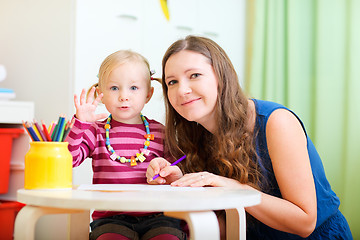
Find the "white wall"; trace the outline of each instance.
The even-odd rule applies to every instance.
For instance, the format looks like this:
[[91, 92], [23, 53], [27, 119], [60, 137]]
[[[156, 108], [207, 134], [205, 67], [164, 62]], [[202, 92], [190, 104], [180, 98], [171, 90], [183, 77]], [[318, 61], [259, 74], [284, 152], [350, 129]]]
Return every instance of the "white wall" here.
[[48, 122], [56, 119], [60, 113], [70, 113], [69, 103], [73, 90], [71, 81], [73, 80], [71, 76], [72, 68], [72, 25], [73, 7], [70, 1], [54, 1], [38, 0], [34, 1], [18, 0], [13, 1], [9, 0], [0, 0], [0, 61], [7, 69], [8, 76], [6, 80], [0, 83], [0, 87], [14, 89], [16, 93], [16, 100], [35, 101], [35, 118], [42, 119]]
[[[79, 94], [82, 88], [88, 88], [97, 80], [96, 76], [101, 62], [109, 54], [120, 49], [132, 49], [144, 55], [149, 61], [152, 69], [156, 69], [156, 76], [160, 77], [162, 56], [170, 44], [179, 38], [191, 34], [207, 36], [219, 43], [227, 52], [237, 71], [240, 79], [244, 77], [244, 66], [245, 0], [168, 0], [170, 22], [165, 19], [158, 0], [51, 0], [0, 0], [0, 63], [7, 68], [8, 76], [6, 80], [0, 83], [0, 88], [13, 88], [17, 94], [16, 100], [35, 101], [35, 119], [44, 121], [48, 124], [63, 113], [70, 117], [74, 113], [73, 93]], [[66, 215], [44, 217], [39, 221], [36, 231], [36, 239], [65, 239]], [[164, 110], [161, 85], [154, 82], [155, 92], [153, 98], [142, 112], [147, 116], [164, 122]], [[92, 175], [89, 160], [74, 170], [73, 184], [90, 183]]]

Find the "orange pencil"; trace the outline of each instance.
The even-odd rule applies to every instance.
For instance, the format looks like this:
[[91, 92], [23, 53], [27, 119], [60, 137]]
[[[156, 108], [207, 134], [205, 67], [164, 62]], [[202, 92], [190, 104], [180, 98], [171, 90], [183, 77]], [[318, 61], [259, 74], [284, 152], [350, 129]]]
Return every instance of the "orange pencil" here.
[[33, 142], [34, 140], [30, 132], [29, 131], [29, 130], [26, 126], [24, 121], [22, 121], [22, 124], [30, 137], [32, 140]]

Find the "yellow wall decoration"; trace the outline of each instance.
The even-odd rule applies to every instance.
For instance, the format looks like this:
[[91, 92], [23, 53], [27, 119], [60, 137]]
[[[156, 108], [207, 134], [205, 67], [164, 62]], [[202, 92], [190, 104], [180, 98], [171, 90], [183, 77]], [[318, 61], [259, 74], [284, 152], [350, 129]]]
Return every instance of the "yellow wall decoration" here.
[[167, 2], [167, 0], [160, 0], [160, 4], [163, 12], [167, 20], [169, 21], [170, 15], [169, 17], [169, 12]]

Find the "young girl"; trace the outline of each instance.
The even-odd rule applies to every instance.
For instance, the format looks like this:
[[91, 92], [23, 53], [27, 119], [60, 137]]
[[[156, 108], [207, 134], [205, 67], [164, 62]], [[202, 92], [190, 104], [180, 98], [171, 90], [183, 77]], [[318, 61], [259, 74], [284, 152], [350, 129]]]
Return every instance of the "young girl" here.
[[[68, 136], [69, 149], [73, 157], [73, 167], [79, 166], [87, 157], [92, 158], [93, 178], [93, 184], [146, 184], [146, 178], [145, 173], [150, 161], [156, 157], [164, 157], [163, 140], [163, 126], [157, 121], [148, 119], [141, 114], [141, 110], [150, 99], [153, 93], [151, 85], [151, 74], [147, 60], [139, 54], [131, 51], [118, 51], [108, 56], [103, 62], [99, 71], [99, 82], [90, 89], [87, 97], [84, 89], [79, 100], [75, 94], [74, 99], [76, 110], [74, 126]], [[94, 220], [90, 225], [92, 230], [90, 234], [90, 239], [185, 239], [185, 235], [180, 229], [180, 220], [164, 216], [162, 213], [143, 213], [139, 212], [129, 213], [101, 211], [95, 211], [92, 216]], [[100, 100], [105, 105], [110, 114], [107, 119], [103, 120], [108, 114], [95, 114], [95, 110]]]
[[[164, 158], [156, 158], [151, 162], [147, 172], [148, 181], [154, 184], [170, 183], [174, 186], [222, 186], [247, 189], [255, 189], [261, 192], [262, 200], [259, 205], [246, 208], [247, 213], [252, 216], [248, 224], [247, 239], [353, 239], [347, 221], [338, 209], [340, 202], [327, 181], [320, 158], [301, 121], [292, 111], [281, 105], [271, 102], [246, 98], [240, 87], [236, 73], [228, 57], [221, 47], [210, 39], [192, 36], [186, 38], [175, 42], [165, 53], [162, 64], [163, 70], [162, 81], [166, 105], [166, 125], [165, 140], [173, 156], [187, 155], [186, 159], [179, 166], [171, 166]], [[152, 177], [156, 174], [161, 175], [153, 181]], [[219, 220], [223, 220], [224, 216], [220, 214]], [[219, 226], [222, 232], [224, 226]]]

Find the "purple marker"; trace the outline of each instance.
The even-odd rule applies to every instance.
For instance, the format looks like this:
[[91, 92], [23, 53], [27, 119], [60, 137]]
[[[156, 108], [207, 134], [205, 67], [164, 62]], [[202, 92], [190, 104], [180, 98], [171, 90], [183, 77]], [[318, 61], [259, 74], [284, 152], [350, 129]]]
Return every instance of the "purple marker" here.
[[[183, 156], [170, 165], [171, 166], [173, 166], [177, 164], [186, 158], [186, 155]], [[159, 177], [159, 174], [157, 174], [151, 179], [154, 180], [158, 177]]]

